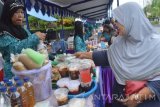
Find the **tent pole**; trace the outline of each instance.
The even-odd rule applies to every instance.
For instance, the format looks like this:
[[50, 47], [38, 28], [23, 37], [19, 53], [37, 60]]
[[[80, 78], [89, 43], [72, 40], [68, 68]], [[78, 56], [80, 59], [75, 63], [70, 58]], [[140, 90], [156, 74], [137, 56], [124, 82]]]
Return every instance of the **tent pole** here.
[[[28, 31], [29, 29], [30, 31], [29, 24], [27, 12], [27, 10], [26, 10], [24, 14], [25, 14], [26, 23]], [[26, 4], [25, 0], [23, 0], [25, 9], [28, 9], [26, 7], [26, 5], [25, 2]]]
[[63, 20], [63, 16], [61, 15], [62, 26], [62, 30], [61, 34], [62, 32], [62, 37], [60, 38], [64, 38], [64, 29]]
[[117, 0], [117, 8], [119, 5], [119, 0]]

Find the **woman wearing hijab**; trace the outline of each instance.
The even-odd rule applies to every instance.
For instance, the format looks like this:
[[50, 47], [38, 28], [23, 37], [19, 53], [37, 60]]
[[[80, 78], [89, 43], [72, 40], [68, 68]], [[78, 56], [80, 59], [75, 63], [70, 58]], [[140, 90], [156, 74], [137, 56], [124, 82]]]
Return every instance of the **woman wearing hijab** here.
[[[133, 2], [129, 2], [129, 3], [124, 4], [113, 10], [113, 15], [116, 20], [115, 24], [118, 28], [119, 32], [119, 36], [115, 38], [114, 42], [113, 43], [107, 51], [102, 51], [90, 53], [77, 53], [76, 55], [81, 58], [89, 58], [93, 59], [96, 65], [101, 65], [105, 66], [110, 65], [112, 69], [116, 79], [116, 83], [114, 84], [113, 93], [112, 98], [113, 96], [113, 102], [112, 107], [159, 107], [160, 105], [160, 49], [160, 35], [154, 31], [154, 29], [149, 21], [146, 17], [143, 11], [138, 4]], [[133, 94], [129, 96], [125, 99], [124, 92], [125, 85], [127, 80], [135, 80], [139, 81], [143, 80], [147, 80], [146, 86], [136, 93]]]
[[87, 50], [86, 47], [84, 36], [83, 31], [83, 23], [80, 21], [76, 21], [75, 24], [75, 29], [74, 42], [75, 51], [78, 52], [85, 52]]
[[29, 48], [36, 49], [37, 45], [39, 44], [39, 40], [44, 40], [45, 38], [45, 34], [38, 32], [37, 32], [34, 34], [32, 34], [27, 30], [22, 27], [24, 18], [24, 6], [17, 0], [7, 0], [4, 4], [3, 9], [0, 20], [0, 51], [2, 54], [4, 61], [5, 59], [4, 67], [5, 77], [11, 78], [14, 75], [11, 73], [11, 69], [12, 65], [10, 61], [10, 54], [17, 54], [22, 52], [20, 51], [24, 48]]

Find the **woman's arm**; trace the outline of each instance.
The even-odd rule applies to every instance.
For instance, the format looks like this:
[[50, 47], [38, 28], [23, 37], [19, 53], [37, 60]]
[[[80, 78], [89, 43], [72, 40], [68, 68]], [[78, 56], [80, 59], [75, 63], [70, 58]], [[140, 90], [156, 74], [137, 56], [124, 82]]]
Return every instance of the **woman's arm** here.
[[92, 55], [92, 58], [96, 66], [109, 66], [108, 55], [107, 56], [107, 51], [94, 51]]
[[19, 53], [20, 53], [23, 48], [25, 49], [26, 48], [31, 48], [36, 49], [38, 44], [39, 44], [39, 38], [34, 34], [33, 34], [29, 36], [25, 39], [21, 40], [19, 40], [7, 34], [6, 34], [2, 36], [1, 36], [0, 40], [0, 44], [1, 48], [5, 48], [8, 47], [9, 48], [11, 52], [16, 53], [14, 52]]
[[92, 52], [79, 52], [75, 54], [77, 57], [81, 58], [92, 59], [94, 62], [96, 66], [109, 66], [108, 58], [107, 53], [107, 51], [96, 51]]
[[133, 94], [125, 99], [120, 101], [121, 102], [128, 107], [135, 107], [140, 103], [142, 103], [147, 100], [156, 100], [156, 96], [160, 101], [160, 80], [156, 80], [158, 81], [149, 81], [147, 84], [147, 86], [140, 90], [138, 93], [134, 94]]

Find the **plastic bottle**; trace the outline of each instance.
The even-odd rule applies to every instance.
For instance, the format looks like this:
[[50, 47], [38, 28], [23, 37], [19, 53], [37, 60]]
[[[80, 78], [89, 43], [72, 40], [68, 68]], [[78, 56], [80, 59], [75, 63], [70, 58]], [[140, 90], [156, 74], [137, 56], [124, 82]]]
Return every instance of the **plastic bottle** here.
[[10, 95], [10, 88], [14, 86], [13, 85], [12, 81], [8, 81], [7, 83], [6, 81], [7, 91], [8, 95]]
[[12, 81], [9, 81], [5, 83], [7, 85], [5, 85], [7, 88], [7, 92], [9, 96], [10, 93], [10, 87], [14, 86], [13, 85]]
[[14, 85], [16, 85], [16, 82], [20, 80], [20, 77], [16, 76], [14, 78]]
[[5, 86], [1, 86], [0, 89], [0, 107], [11, 107], [11, 106], [10, 100], [6, 93], [6, 87]]
[[27, 89], [23, 86], [23, 82], [19, 80], [19, 81], [16, 82], [17, 90], [20, 94], [23, 107], [29, 107], [28, 98], [27, 93]]
[[[29, 101], [29, 107], [34, 107], [35, 103], [34, 91], [32, 83], [30, 82], [28, 77], [24, 77], [24, 85], [27, 90], [27, 93]], [[44, 86], [44, 88], [45, 88], [45, 87]]]
[[11, 94], [10, 95], [11, 107], [23, 107], [22, 104], [21, 97], [19, 93], [17, 92], [17, 88], [15, 87], [11, 87], [10, 90]]
[[5, 84], [10, 80], [8, 78], [4, 78], [3, 81], [4, 86], [8, 86]]

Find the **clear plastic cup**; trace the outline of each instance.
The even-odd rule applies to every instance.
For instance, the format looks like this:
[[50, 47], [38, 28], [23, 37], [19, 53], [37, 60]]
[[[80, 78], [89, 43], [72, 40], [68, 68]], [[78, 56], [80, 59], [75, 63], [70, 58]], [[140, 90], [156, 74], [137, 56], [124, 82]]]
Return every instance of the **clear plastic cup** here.
[[68, 78], [61, 78], [61, 79], [57, 81], [57, 86], [61, 88], [66, 88], [68, 86], [70, 79]]
[[79, 91], [80, 81], [76, 80], [71, 80], [69, 83], [68, 87], [69, 91], [71, 94], [75, 94], [79, 93]]
[[81, 66], [77, 63], [70, 63], [68, 66], [69, 72], [69, 76], [71, 80], [74, 80], [79, 79], [79, 66]]
[[81, 84], [81, 86], [83, 90], [84, 91], [88, 91], [90, 89], [92, 80], [91, 77], [90, 68], [91, 70], [91, 65], [87, 63], [82, 63], [80, 68], [79, 69], [80, 75], [79, 76]]
[[59, 106], [64, 105], [68, 103], [68, 92], [69, 92], [67, 88], [58, 88], [60, 89], [56, 89], [54, 92], [54, 94], [57, 100]]
[[67, 77], [68, 75], [68, 68], [66, 63], [62, 63], [57, 65], [59, 69], [59, 74], [60, 72], [61, 77]]

